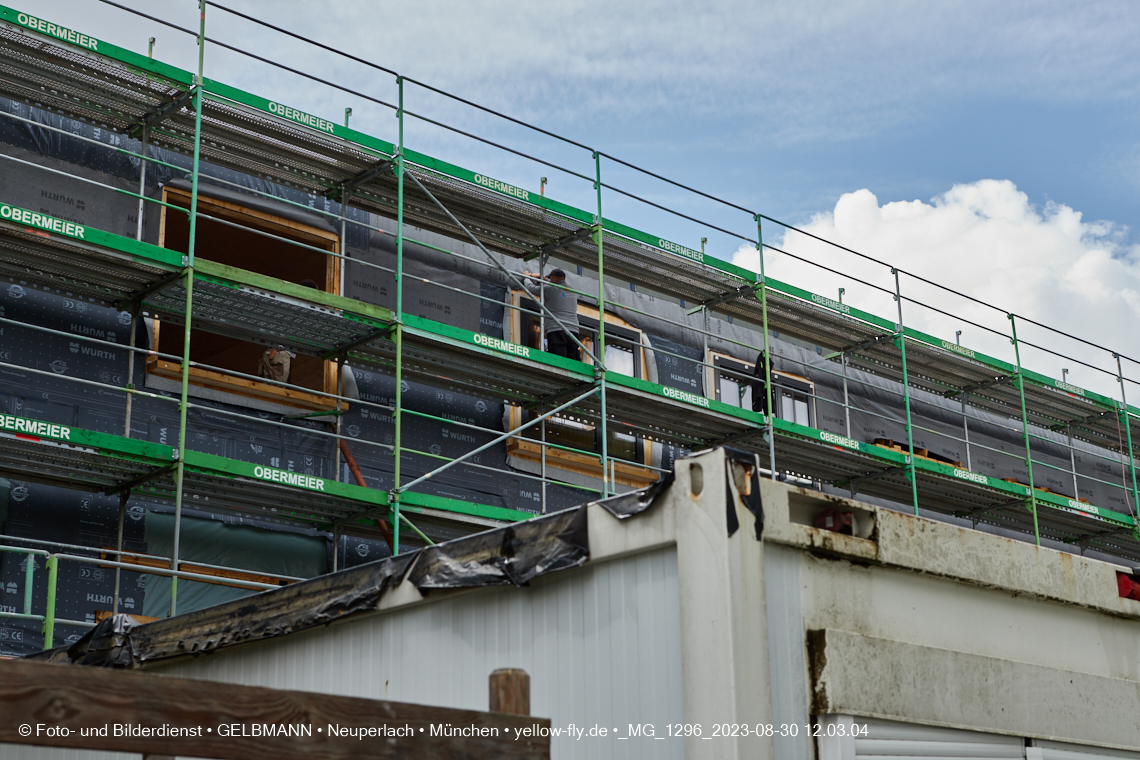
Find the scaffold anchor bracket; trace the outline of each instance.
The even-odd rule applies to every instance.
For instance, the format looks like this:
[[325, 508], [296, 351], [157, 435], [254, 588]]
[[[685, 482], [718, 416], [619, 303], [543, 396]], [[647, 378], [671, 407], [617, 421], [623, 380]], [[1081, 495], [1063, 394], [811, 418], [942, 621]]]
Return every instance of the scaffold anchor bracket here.
[[575, 242], [583, 240], [589, 237], [594, 231], [593, 227], [582, 227], [571, 234], [542, 245], [533, 252], [524, 256], [522, 260], [528, 262], [541, 256], [546, 256], [555, 250]]
[[344, 182], [338, 187], [329, 188], [324, 194], [328, 198], [338, 200], [353, 192], [356, 188], [368, 183], [377, 177], [396, 162], [398, 157], [394, 156], [372, 167], [361, 172], [354, 177]]
[[177, 462], [172, 463], [151, 472], [116, 486], [110, 486], [103, 489], [102, 494], [109, 496], [124, 493], [129, 494], [134, 488], [161, 477], [173, 471], [177, 466]]
[[190, 89], [184, 92], [174, 99], [153, 109], [145, 115], [126, 133], [129, 138], [138, 138], [144, 129], [149, 128], [164, 121], [168, 116], [181, 108], [193, 98], [194, 90]]
[[860, 484], [899, 473], [908, 471], [908, 466], [899, 466], [850, 478], [845, 482], [837, 482], [836, 486], [841, 487], [846, 486], [854, 494], [858, 489]]
[[142, 302], [148, 297], [161, 291], [184, 278], [184, 271], [180, 270], [171, 274], [134, 293], [130, 297], [117, 302], [114, 306], [120, 311], [134, 311], [141, 306]]
[[393, 322], [356, 339], [340, 345], [321, 355], [321, 360], [329, 360], [340, 357], [347, 357], [347, 352], [352, 349], [383, 337], [387, 337], [396, 327], [397, 323]]
[[898, 337], [896, 333], [886, 333], [869, 340], [842, 348], [824, 357], [826, 359], [830, 359], [847, 353], [861, 350], [875, 346], [885, 342], [894, 340]]
[[563, 389], [557, 393], [537, 399], [521, 407], [528, 411], [534, 411], [546, 407], [552, 407], [560, 405], [565, 400], [571, 398], [583, 392], [590, 387], [596, 387], [598, 383], [596, 381], [591, 383], [584, 383], [568, 388]]
[[704, 309], [746, 296], [754, 294], [757, 289], [761, 287], [761, 283], [752, 283], [741, 286], [735, 290], [726, 292], [714, 297], [701, 302], [699, 305], [690, 309], [685, 313], [688, 315], [692, 315]]

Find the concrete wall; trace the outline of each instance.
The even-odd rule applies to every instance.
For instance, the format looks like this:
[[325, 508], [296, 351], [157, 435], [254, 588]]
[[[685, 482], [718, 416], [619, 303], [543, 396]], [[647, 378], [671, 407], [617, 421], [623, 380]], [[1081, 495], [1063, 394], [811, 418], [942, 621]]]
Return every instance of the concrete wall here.
[[[866, 539], [828, 534], [803, 524], [822, 508], [861, 509], [821, 499], [816, 494], [763, 484], [769, 525], [765, 565], [769, 589], [779, 588], [769, 605], [772, 657], [788, 662], [780, 687], [795, 711], [785, 704], [784, 713], [802, 721], [804, 714], [839, 713], [1124, 749], [1140, 748], [1140, 732], [1131, 714], [1140, 702], [1140, 602], [1118, 598], [1114, 565], [868, 506], [857, 512], [871, 528]], [[810, 743], [803, 738], [776, 743], [780, 756], [809, 757]], [[781, 640], [774, 636], [776, 601], [781, 604]]]

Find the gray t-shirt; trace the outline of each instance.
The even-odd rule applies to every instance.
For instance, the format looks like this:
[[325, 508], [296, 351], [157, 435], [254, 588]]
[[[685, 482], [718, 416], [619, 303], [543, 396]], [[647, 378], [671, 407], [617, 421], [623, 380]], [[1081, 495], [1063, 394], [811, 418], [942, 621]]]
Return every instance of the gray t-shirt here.
[[[573, 333], [577, 334], [580, 328], [577, 310], [577, 298], [575, 294], [549, 284], [543, 284], [541, 288], [545, 307]], [[523, 283], [527, 290], [538, 299], [540, 284], [532, 278], [525, 278]], [[544, 332], [548, 334], [562, 329], [557, 322], [547, 316], [545, 320]]]

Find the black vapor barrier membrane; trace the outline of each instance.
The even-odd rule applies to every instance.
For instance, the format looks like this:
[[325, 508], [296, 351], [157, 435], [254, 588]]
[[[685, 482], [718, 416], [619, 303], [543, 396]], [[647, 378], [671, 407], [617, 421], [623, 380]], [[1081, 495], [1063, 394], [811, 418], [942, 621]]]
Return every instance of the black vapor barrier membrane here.
[[[404, 381], [402, 401], [407, 408], [442, 418], [447, 421], [433, 420], [407, 415], [403, 418], [402, 446], [422, 453], [404, 452], [401, 459], [402, 483], [439, 467], [443, 462], [428, 455], [455, 458], [489, 442], [503, 431], [503, 406], [488, 401]], [[468, 458], [417, 487], [418, 492], [535, 513], [541, 510], [541, 494], [538, 482], [513, 473], [506, 465], [506, 443], [501, 443]], [[379, 490], [389, 491], [394, 485], [393, 459], [389, 450], [363, 443], [370, 440], [390, 445], [394, 440], [394, 417], [385, 410], [354, 404], [344, 417], [342, 430], [349, 438], [349, 445], [368, 485]], [[394, 377], [365, 370], [355, 370], [362, 401], [388, 405], [394, 404], [395, 382]], [[547, 489], [547, 511], [570, 508], [582, 502], [582, 491], [550, 484]], [[490, 428], [486, 431], [471, 429], [463, 424]]]
[[[654, 329], [658, 325], [647, 325], [646, 334], [649, 344], [660, 350], [653, 351], [658, 383], [667, 387], [676, 388], [700, 395], [704, 393], [704, 381], [702, 374], [703, 351], [699, 344], [695, 346], [685, 345], [656, 334]], [[688, 455], [691, 451], [687, 449], [671, 445], [661, 446], [660, 460], [654, 464], [663, 469], [672, 470], [675, 460]]]
[[[137, 199], [64, 176], [5, 160], [0, 175], [0, 197], [4, 202], [130, 237], [135, 236], [138, 213]], [[140, 159], [26, 123], [0, 116], [0, 143], [5, 144], [5, 154], [56, 170], [138, 193]], [[0, 112], [8, 113], [114, 147], [141, 153], [142, 141], [0, 97]], [[204, 182], [214, 178], [330, 213], [341, 214], [340, 204], [272, 182], [204, 162], [199, 165]], [[159, 200], [161, 187], [175, 179], [186, 179], [191, 169], [192, 157], [149, 145], [147, 156], [181, 167], [182, 171], [150, 163], [146, 166], [146, 196]], [[247, 205], [270, 203], [276, 208], [273, 213], [291, 218], [295, 207], [270, 201], [217, 183], [213, 186], [238, 193]], [[146, 203], [144, 241], [158, 244], [159, 205]], [[350, 248], [367, 248], [369, 235], [365, 228], [348, 224], [346, 245]], [[368, 223], [369, 214], [349, 207], [347, 218]]]
[[[210, 182], [208, 176], [199, 186], [199, 195], [279, 216], [312, 227], [336, 233], [337, 227], [331, 217], [313, 212], [309, 212], [294, 206], [249, 193], [245, 193], [227, 186]], [[190, 194], [194, 185], [189, 179], [178, 177], [165, 182], [165, 186]]]
[[[100, 304], [40, 291], [17, 280], [0, 280], [0, 317], [62, 332], [55, 335], [0, 321], [0, 412], [124, 436], [125, 398], [123, 392], [73, 382], [77, 379], [121, 387], [131, 384], [170, 401], [135, 397], [129, 433], [132, 438], [178, 446], [178, 394], [149, 386], [142, 356], [136, 356], [134, 377], [126, 376], [131, 315]], [[72, 134], [138, 153], [142, 142], [0, 97], [0, 110], [70, 133], [66, 135], [0, 116], [2, 153], [37, 166], [5, 160], [0, 171], [0, 201], [133, 238], [138, 224], [138, 199], [81, 181], [86, 179], [137, 193], [141, 161], [75, 138]], [[280, 426], [281, 415], [249, 408], [237, 397], [194, 398], [188, 414], [187, 447], [197, 451], [352, 483], [346, 468], [337, 471], [333, 440], [324, 435], [332, 426], [322, 420], [291, 420]], [[507, 278], [489, 266], [463, 262], [411, 241], [406, 249], [408, 312], [502, 338]], [[403, 445], [423, 454], [405, 452], [402, 463], [403, 478], [412, 479], [443, 464], [438, 456], [459, 457], [503, 431], [503, 406], [480, 399], [412, 384], [404, 386], [406, 406], [441, 419], [406, 418]], [[16, 472], [4, 472], [0, 492], [11, 507], [1, 525], [7, 544], [20, 537], [104, 547], [114, 545], [114, 530], [80, 540], [69, 527], [83, 524], [82, 500], [106, 507], [117, 520], [117, 500], [24, 482]], [[204, 504], [191, 504], [184, 513], [232, 527], [246, 527], [245, 551], [228, 551], [192, 530], [182, 538], [183, 559], [269, 571], [266, 561], [281, 549], [270, 531], [325, 542], [324, 562], [275, 571], [304, 577], [332, 567], [333, 536], [285, 520], [253, 519]], [[541, 487], [508, 466], [505, 447], [500, 444], [422, 485], [423, 493], [534, 513], [542, 511]], [[202, 194], [327, 229], [339, 229], [339, 222], [316, 211], [341, 214], [339, 203], [206, 163], [202, 164]], [[386, 411], [352, 403], [342, 425], [369, 487], [387, 490], [393, 488], [392, 454], [367, 442], [392, 444], [393, 420]], [[61, 618], [93, 622], [95, 612], [112, 608], [106, 568], [72, 580], [78, 564], [61, 566]], [[388, 235], [349, 223], [346, 227], [346, 256], [394, 269], [394, 222], [349, 207], [347, 218], [387, 230]], [[348, 261], [345, 294], [371, 303], [394, 306], [391, 274]], [[159, 200], [164, 185], [186, 189], [191, 157], [152, 147], [147, 154], [185, 170], [147, 164], [144, 195]], [[22, 556], [0, 554], [0, 610], [23, 612]], [[0, 654], [20, 654], [43, 646], [37, 624], [0, 619]], [[121, 611], [143, 613], [160, 614], [170, 582], [154, 579], [122, 594]], [[336, 549], [341, 567], [352, 567], [390, 554], [383, 542], [343, 535]], [[362, 400], [390, 404], [395, 387], [392, 376], [357, 370]], [[130, 514], [138, 517], [137, 535], [127, 531], [128, 548], [145, 551], [142, 525], [148, 513], [171, 514], [174, 503], [130, 500]], [[582, 491], [551, 484], [546, 490], [546, 511], [566, 509], [582, 502]], [[180, 586], [180, 609], [189, 610], [244, 591], [223, 587], [185, 597]], [[475, 247], [409, 228], [410, 236], [472, 256], [483, 256]], [[161, 207], [148, 203], [144, 211], [143, 240], [158, 245]], [[222, 184], [219, 179], [310, 207], [312, 213]], [[33, 608], [42, 614], [46, 589], [46, 572], [37, 569]], [[137, 321], [135, 346], [152, 350], [149, 320]], [[56, 641], [83, 631], [59, 626]], [[86, 589], [72, 600], [63, 586]], [[475, 431], [458, 423], [481, 425], [492, 432]], [[444, 288], [423, 283], [425, 277], [441, 282]], [[136, 586], [144, 578], [127, 573]]]
[[[412, 241], [405, 244], [407, 312], [493, 336], [502, 338], [506, 276], [492, 267], [466, 262]], [[15, 164], [5, 165], [0, 200], [134, 237], [138, 200], [66, 177]], [[302, 443], [297, 436], [275, 434], [269, 426], [253, 426], [250, 435], [240, 436], [250, 424], [219, 414], [199, 421], [189, 447], [251, 462], [348, 480], [346, 474], [333, 472], [333, 449], [326, 438]], [[25, 160], [130, 190], [137, 190], [138, 160], [47, 130], [0, 117], [0, 141], [26, 152]], [[204, 162], [202, 193], [328, 229], [340, 225], [328, 217], [213, 183], [213, 177], [331, 213], [342, 212], [337, 203]], [[540, 490], [534, 481], [460, 466], [423, 492], [533, 512], [541, 510]], [[453, 421], [480, 425], [502, 433], [502, 405], [410, 384], [406, 389], [408, 408]], [[403, 430], [407, 447], [432, 455], [458, 457], [491, 436], [444, 422], [418, 419]], [[395, 223], [349, 207], [348, 218], [387, 230], [382, 232], [347, 224], [346, 254], [352, 259], [395, 269]], [[345, 295], [373, 304], [394, 307], [394, 286], [391, 272], [347, 261]], [[138, 141], [0, 98], [0, 109], [110, 145], [136, 151], [142, 148]], [[385, 411], [354, 405], [345, 420], [350, 436], [392, 444], [391, 417]], [[353, 446], [356, 459], [371, 462], [369, 484], [390, 489], [391, 459], [374, 446]], [[358, 371], [363, 401], [391, 403], [392, 377]], [[164, 183], [182, 189], [190, 187], [184, 176], [166, 167], [147, 165], [147, 195], [158, 198]], [[177, 406], [149, 405], [150, 425], [168, 444], [177, 416]], [[484, 256], [475, 246], [408, 227], [408, 236], [476, 258]], [[547, 493], [547, 510], [566, 508], [582, 501], [580, 490], [551, 486]], [[497, 447], [471, 460], [509, 473], [504, 447]], [[402, 465], [412, 478], [440, 466], [428, 457], [412, 455]], [[143, 240], [158, 244], [159, 206], [147, 206]], [[189, 170], [189, 157], [150, 147], [150, 155]], [[80, 320], [48, 326], [74, 331], [89, 330]], [[226, 412], [243, 411], [241, 406], [218, 404]], [[37, 317], [61, 307], [50, 301]], [[94, 304], [78, 303], [79, 309], [96, 312]], [[307, 423], [316, 429], [328, 430], [322, 423]], [[123, 378], [123, 371], [104, 376]]]
[[[0, 539], [5, 545], [34, 549], [43, 547], [20, 539], [48, 540], [91, 549], [72, 549], [66, 553], [98, 558], [100, 548], [116, 546], [119, 506], [119, 498], [74, 491], [42, 484], [0, 478]], [[114, 569], [96, 565], [61, 561], [58, 570], [56, 613], [58, 619], [95, 624], [95, 610], [111, 610], [114, 587]], [[26, 588], [26, 568], [29, 560], [34, 564], [32, 614], [43, 615], [47, 598], [48, 576], [45, 557], [4, 552], [0, 557], [0, 612], [23, 613]], [[23, 656], [43, 649], [42, 623], [0, 617], [0, 656]], [[146, 599], [146, 576], [124, 569], [120, 579], [120, 611], [141, 615]], [[132, 499], [127, 505], [123, 535], [125, 551], [146, 552], [144, 527], [145, 507]], [[82, 626], [57, 624], [54, 641], [67, 645], [78, 641], [88, 630]]]
[[202, 653], [245, 642], [278, 637], [375, 611], [384, 593], [407, 580], [422, 591], [508, 585], [519, 586], [558, 570], [581, 566], [589, 559], [586, 505], [459, 539], [271, 591], [137, 627], [126, 616], [110, 617], [78, 642], [30, 657], [53, 662], [117, 668], [125, 668]]
[[[119, 498], [19, 480], [0, 478], [0, 542], [9, 546], [36, 549], [46, 548], [25, 539], [57, 542], [73, 548], [59, 549], [63, 554], [97, 559], [116, 546]], [[214, 514], [188, 509], [184, 510], [180, 557], [186, 562], [236, 566], [251, 570], [307, 578], [324, 572], [331, 568], [331, 545], [324, 533], [254, 520], [231, 514]], [[114, 568], [60, 558], [57, 584], [56, 619], [94, 625], [97, 611], [106, 612], [113, 610]], [[123, 545], [124, 551], [171, 556], [173, 508], [132, 498], [125, 505]], [[165, 615], [169, 607], [169, 579], [123, 569], [120, 576], [120, 612], [156, 617]], [[27, 554], [0, 553], [0, 612], [22, 613], [26, 587]], [[0, 656], [21, 656], [43, 649], [41, 623], [0, 618]], [[190, 610], [254, 593], [247, 589], [184, 580], [179, 583], [179, 609]], [[343, 537], [341, 563], [348, 566], [391, 554], [383, 542]], [[44, 556], [33, 556], [32, 614], [44, 615], [48, 580]], [[78, 640], [88, 629], [81, 626], [56, 623], [55, 642], [69, 644]]]

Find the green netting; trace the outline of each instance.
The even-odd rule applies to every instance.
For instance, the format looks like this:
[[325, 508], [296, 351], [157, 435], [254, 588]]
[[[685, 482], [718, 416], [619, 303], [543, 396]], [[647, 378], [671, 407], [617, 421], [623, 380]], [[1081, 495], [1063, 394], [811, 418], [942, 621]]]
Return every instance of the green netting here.
[[[181, 526], [180, 556], [183, 562], [192, 563], [196, 562], [299, 577], [312, 577], [328, 571], [328, 550], [325, 538], [272, 531], [246, 526], [232, 526], [219, 521], [183, 516]], [[183, 580], [178, 585], [178, 612], [185, 613], [251, 594], [252, 590], [201, 582]], [[145, 519], [145, 535], [149, 553], [169, 557], [173, 553], [174, 518], [172, 514], [148, 512]], [[148, 577], [142, 615], [164, 618], [169, 611], [171, 578], [152, 575]]]

